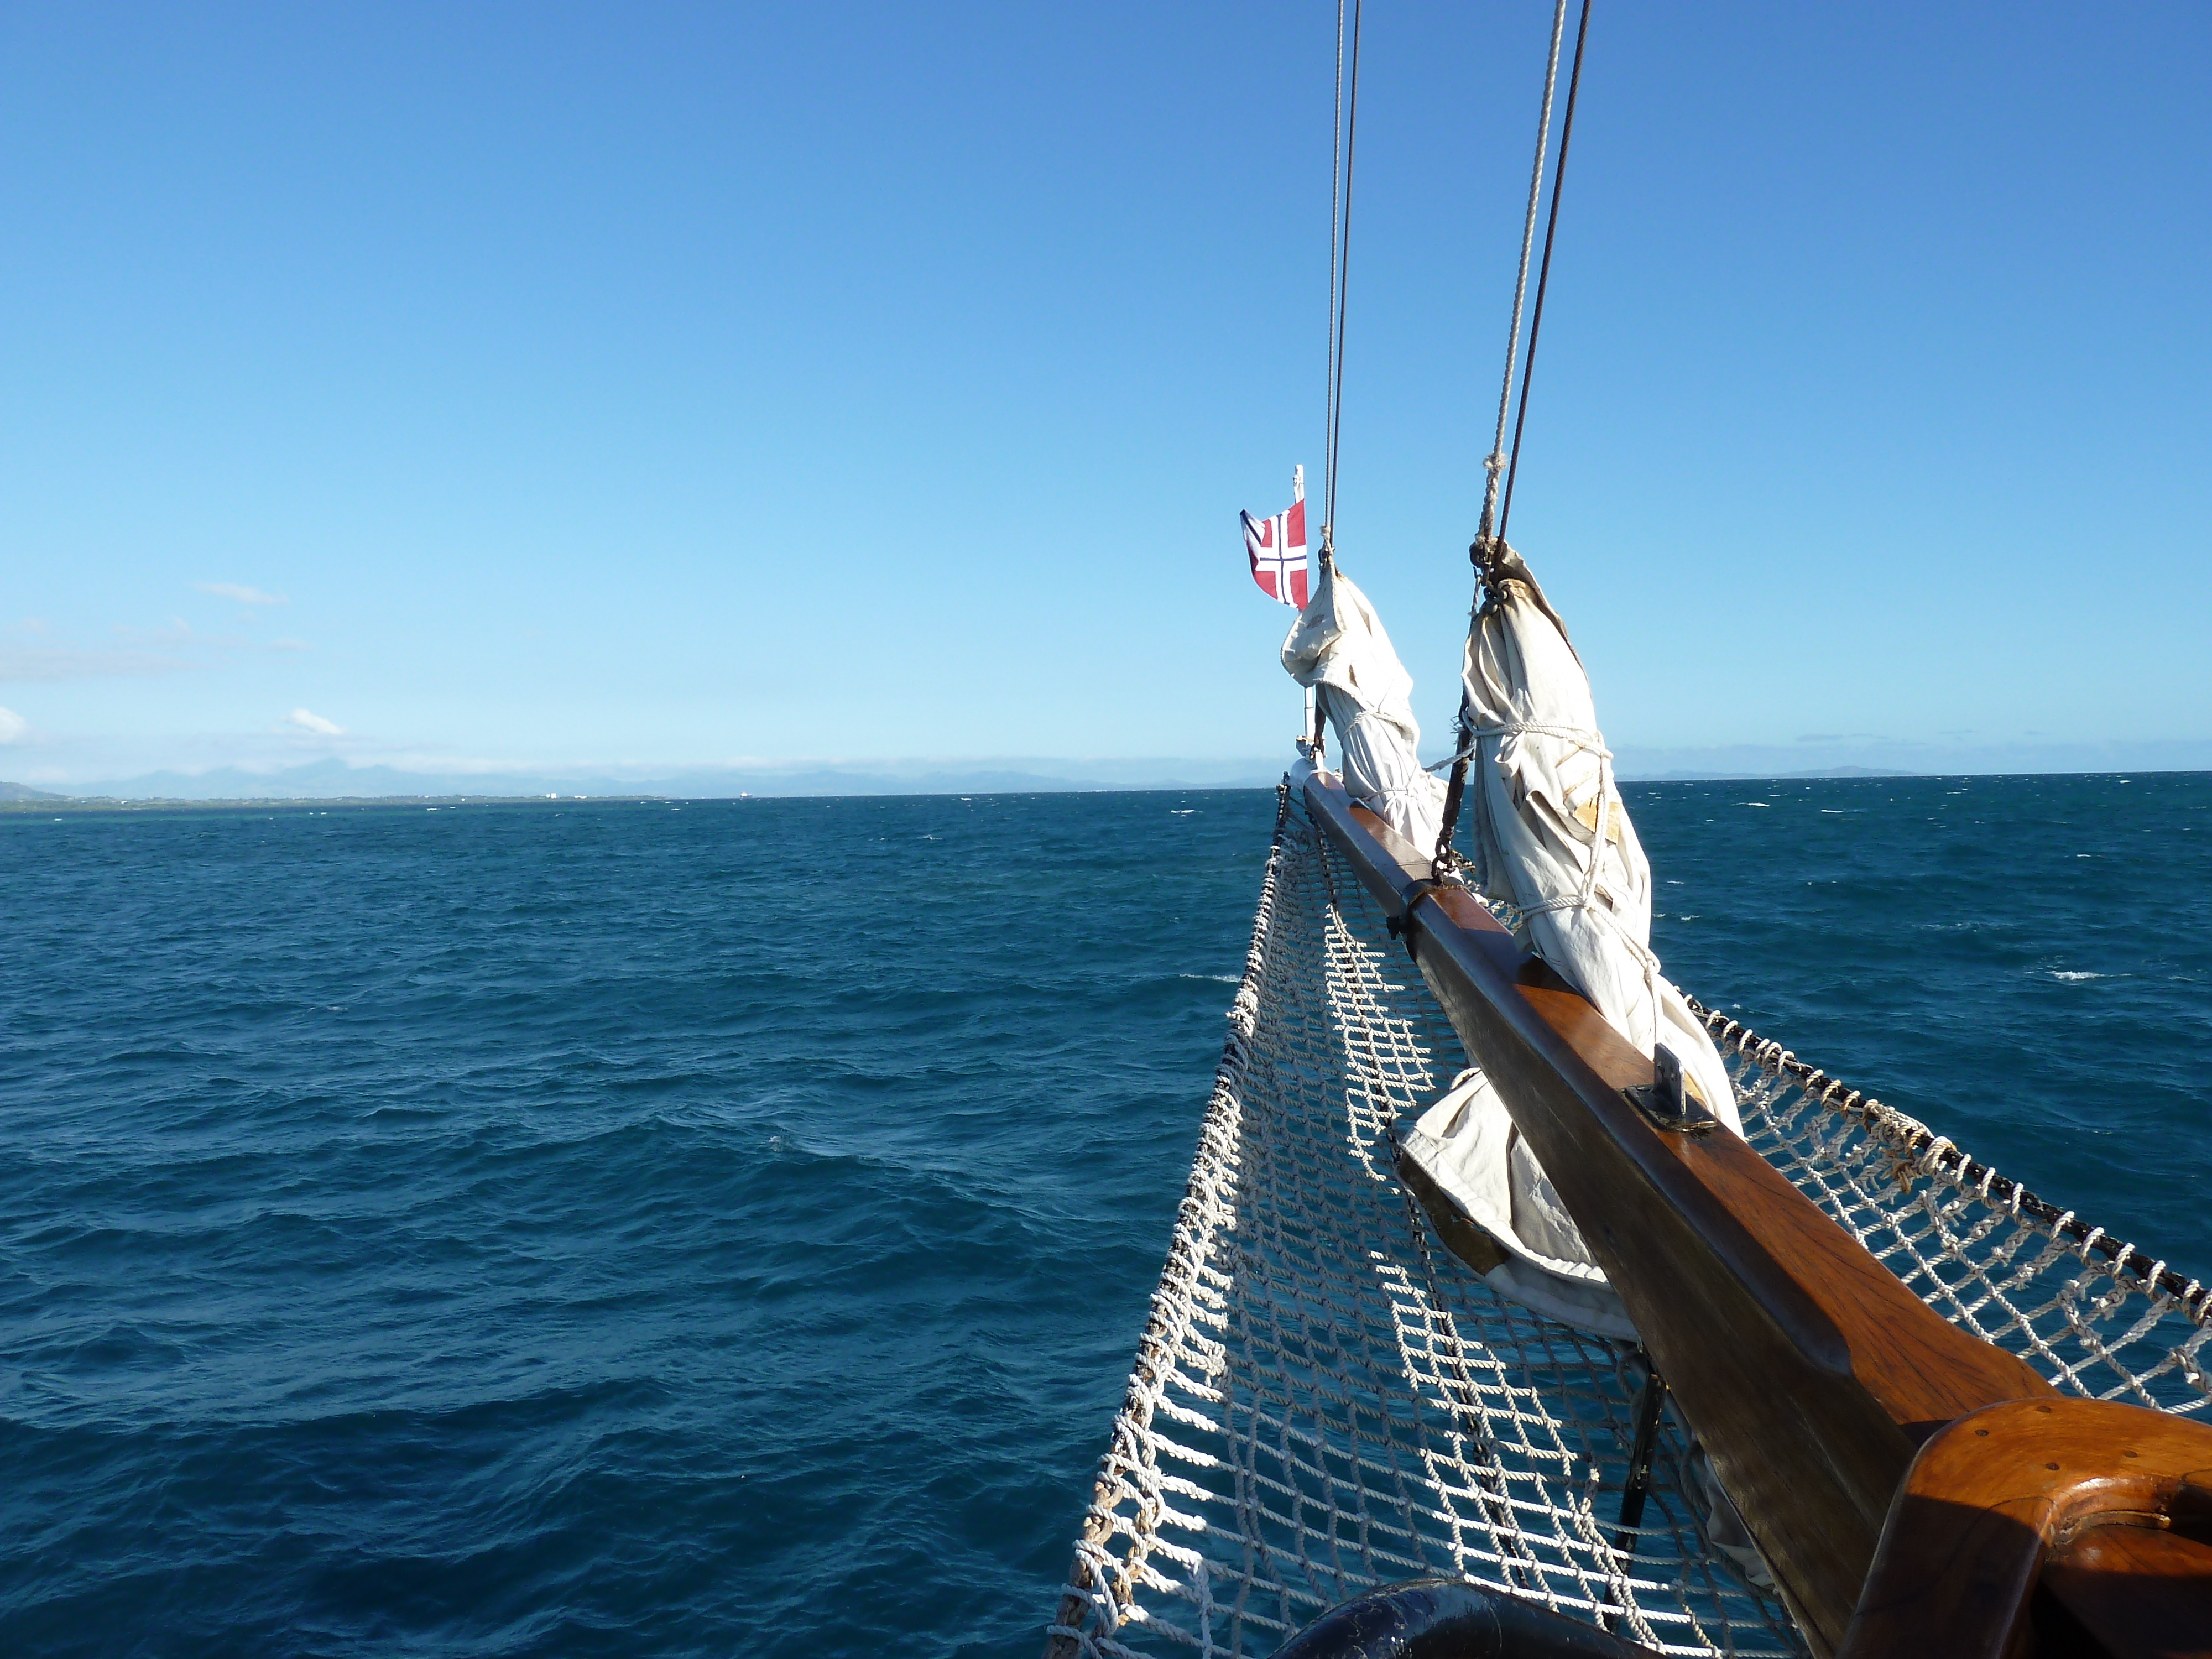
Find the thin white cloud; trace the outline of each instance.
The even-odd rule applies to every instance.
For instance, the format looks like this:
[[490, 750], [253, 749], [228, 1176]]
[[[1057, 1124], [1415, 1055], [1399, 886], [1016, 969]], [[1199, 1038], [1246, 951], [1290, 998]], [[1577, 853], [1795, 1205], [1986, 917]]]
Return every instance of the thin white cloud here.
[[136, 651], [107, 652], [60, 648], [29, 648], [0, 646], [0, 682], [50, 682], [98, 677], [158, 675], [187, 669], [193, 665], [176, 657]]
[[285, 637], [270, 641], [270, 648], [289, 651], [304, 651], [311, 648], [307, 641], [291, 637]]
[[247, 605], [264, 606], [282, 605], [289, 602], [286, 596], [270, 594], [250, 586], [228, 583], [200, 582], [193, 585], [201, 592], [231, 599]]
[[17, 713], [4, 707], [0, 707], [0, 745], [10, 744], [21, 742], [27, 738], [30, 729], [28, 721]]
[[295, 729], [323, 736], [344, 736], [344, 729], [337, 724], [303, 708], [296, 708], [289, 715], [289, 724]]

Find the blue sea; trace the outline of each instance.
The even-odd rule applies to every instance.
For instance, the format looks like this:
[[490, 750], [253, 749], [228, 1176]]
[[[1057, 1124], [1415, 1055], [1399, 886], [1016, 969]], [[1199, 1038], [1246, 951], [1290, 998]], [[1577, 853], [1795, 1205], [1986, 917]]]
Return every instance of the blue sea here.
[[[0, 815], [0, 1653], [33, 1655], [1035, 1655], [1158, 1271], [1242, 963], [1275, 804], [1271, 791], [816, 800], [349, 806]], [[1658, 881], [1657, 950], [1686, 988], [2189, 1273], [2212, 1275], [2212, 775], [1644, 784], [1627, 791]]]

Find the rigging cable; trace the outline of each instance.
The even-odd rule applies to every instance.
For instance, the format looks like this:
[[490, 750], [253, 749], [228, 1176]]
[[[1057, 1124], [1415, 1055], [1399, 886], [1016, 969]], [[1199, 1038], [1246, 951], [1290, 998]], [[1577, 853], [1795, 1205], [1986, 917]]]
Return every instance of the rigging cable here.
[[1583, 0], [1558, 157], [1554, 165], [1551, 200], [1534, 306], [1531, 318], [1527, 355], [1523, 363], [1522, 388], [1507, 474], [1504, 501], [1498, 518], [1497, 538], [1503, 541], [1509, 520], [1534, 365], [1543, 314], [1559, 215], [1559, 200], [1568, 158], [1592, 0]]
[[[1328, 362], [1324, 381], [1325, 407], [1325, 456], [1322, 478], [1325, 490], [1331, 471], [1328, 458], [1333, 452], [1335, 403], [1334, 392], [1338, 346], [1339, 221], [1341, 210], [1344, 110], [1345, 0], [1338, 0], [1334, 99], [1333, 107], [1333, 142], [1329, 288], [1328, 303]], [[1329, 547], [1326, 521], [1323, 527], [1323, 552]]]
[[[1551, 200], [1526, 360], [1522, 365], [1522, 385], [1510, 461], [1503, 453], [1506, 416], [1518, 347], [1520, 319], [1548, 135], [1566, 0], [1556, 0], [1554, 21], [1547, 68], [1540, 124], [1518, 272], [1507, 361], [1493, 450], [1486, 460], [1486, 482], [1477, 538], [1468, 552], [1480, 574], [1502, 544], [1510, 506], [1558, 222], [1559, 199], [1577, 99], [1592, 0], [1583, 0], [1559, 155], [1553, 170]], [[1462, 804], [1474, 749], [1473, 712], [1463, 686], [1457, 725], [1455, 750], [1438, 838], [1432, 857], [1431, 879], [1440, 879], [1455, 858], [1451, 845]], [[1492, 509], [1498, 503], [1501, 469], [1505, 473], [1504, 504], [1493, 527]], [[1470, 619], [1470, 635], [1480, 615], [1480, 583]]]
[[1506, 465], [1505, 437], [1534, 229], [1539, 210], [1567, 0], [1557, 0], [1540, 111], [1540, 118], [1510, 319], [1508, 350], [1502, 382], [1494, 441], [1485, 464], [1486, 479], [1477, 538], [1486, 539], [1492, 534], [1502, 475]]
[[[1353, 0], [1349, 106], [1340, 123], [1342, 149], [1342, 182], [1340, 203], [1332, 199], [1332, 288], [1331, 378], [1325, 458], [1325, 495], [1321, 556], [1324, 571], [1332, 566], [1340, 431], [1345, 326], [1359, 67], [1362, 0]], [[1340, 110], [1343, 108], [1342, 80], [1342, 3], [1339, 3]]]
[[[1320, 557], [1324, 572], [1333, 568], [1332, 520], [1340, 337], [1340, 218], [1343, 210], [1345, 142], [1345, 0], [1338, 0], [1334, 93], [1332, 119], [1333, 138], [1330, 264], [1328, 325], [1328, 353], [1324, 384], [1325, 401], [1324, 514]], [[1311, 736], [1300, 739], [1305, 753], [1317, 763], [1323, 748], [1326, 712], [1316, 690], [1306, 690], [1307, 719]]]

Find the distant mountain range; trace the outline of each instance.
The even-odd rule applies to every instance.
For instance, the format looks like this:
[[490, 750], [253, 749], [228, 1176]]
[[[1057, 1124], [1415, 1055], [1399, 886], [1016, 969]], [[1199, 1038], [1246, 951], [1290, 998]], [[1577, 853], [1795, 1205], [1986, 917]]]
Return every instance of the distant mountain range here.
[[[352, 767], [333, 758], [268, 773], [228, 767], [199, 773], [161, 772], [73, 787], [67, 799], [268, 800], [459, 796], [510, 798], [643, 796], [710, 799], [737, 797], [1050, 792], [1120, 789], [1270, 787], [1282, 775], [1280, 763], [1190, 760], [1115, 761], [1021, 760], [791, 764], [685, 769], [660, 774], [556, 772], [428, 773], [379, 766]], [[0, 785], [0, 799], [64, 799], [17, 785]]]
[[1626, 743], [1616, 744], [1618, 775], [1624, 780], [1672, 780], [2053, 775], [2212, 770], [2212, 739], [2184, 740], [2118, 738], [2090, 741], [2041, 738], [1982, 742], [1963, 736], [1938, 741], [1808, 737], [1790, 743], [1662, 747]]
[[[1280, 780], [1284, 760], [1089, 760], [1052, 759], [770, 763], [669, 770], [436, 773], [348, 764], [333, 758], [268, 773], [227, 767], [198, 773], [167, 771], [74, 787], [64, 793], [0, 781], [0, 803], [98, 799], [205, 801], [417, 798], [530, 798], [820, 796], [1268, 787]], [[1759, 765], [1778, 751], [1717, 750], [1709, 763], [1693, 750], [1624, 755], [1618, 763], [1622, 781], [1718, 781], [1958, 775], [1972, 773], [2202, 769], [2208, 761], [2200, 746], [2175, 744], [2169, 752], [2067, 756], [2073, 764], [2034, 764], [1999, 753], [1932, 756], [1923, 767], [1889, 768], [1849, 764], [1807, 769]]]
[[1841, 766], [1782, 773], [1727, 772], [1695, 769], [1680, 769], [1654, 773], [1623, 774], [1622, 781], [1733, 781], [1771, 779], [1815, 779], [1890, 778], [1945, 775], [1860, 766]]

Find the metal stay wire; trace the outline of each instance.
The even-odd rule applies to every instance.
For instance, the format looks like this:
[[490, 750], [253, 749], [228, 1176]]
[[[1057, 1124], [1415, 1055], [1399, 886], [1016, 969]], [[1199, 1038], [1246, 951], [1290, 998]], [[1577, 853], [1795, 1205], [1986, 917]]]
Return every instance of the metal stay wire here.
[[[1502, 541], [1510, 518], [1529, 392], [1543, 315], [1558, 222], [1560, 195], [1569, 155], [1592, 1], [1583, 0], [1558, 155], [1553, 169], [1553, 189], [1534, 305], [1531, 318], [1527, 353], [1523, 362], [1522, 387], [1503, 501], [1495, 535]], [[1556, 65], [1557, 40], [1555, 37], [1553, 62]]]
[[1332, 563], [1340, 441], [1344, 347], [1348, 287], [1349, 243], [1356, 137], [1363, 0], [1353, 0], [1349, 106], [1346, 113], [1343, 94], [1343, 8], [1339, 1], [1339, 131], [1341, 137], [1342, 165], [1340, 201], [1333, 187], [1332, 219], [1332, 327], [1330, 339], [1330, 377], [1325, 456], [1325, 494], [1321, 556], [1324, 570]]
[[[1534, 363], [1557, 228], [1559, 199], [1586, 45], [1591, 0], [1583, 2], [1558, 161], [1553, 170], [1552, 195], [1527, 356], [1522, 366], [1522, 385], [1510, 462], [1504, 453], [1505, 427], [1519, 343], [1522, 311], [1548, 137], [1567, 0], [1556, 0], [1529, 198], [1520, 255], [1508, 349], [1493, 448], [1485, 460], [1486, 486], [1476, 539], [1469, 552], [1480, 569], [1486, 550], [1501, 540], [1511, 504]], [[1432, 862], [1432, 878], [1442, 879], [1452, 860], [1451, 845], [1462, 804], [1474, 744], [1472, 710], [1463, 691], [1456, 724], [1454, 760]], [[1504, 505], [1493, 526], [1493, 509], [1498, 505], [1501, 472], [1504, 473]], [[1480, 611], [1480, 582], [1470, 613], [1470, 633]]]

